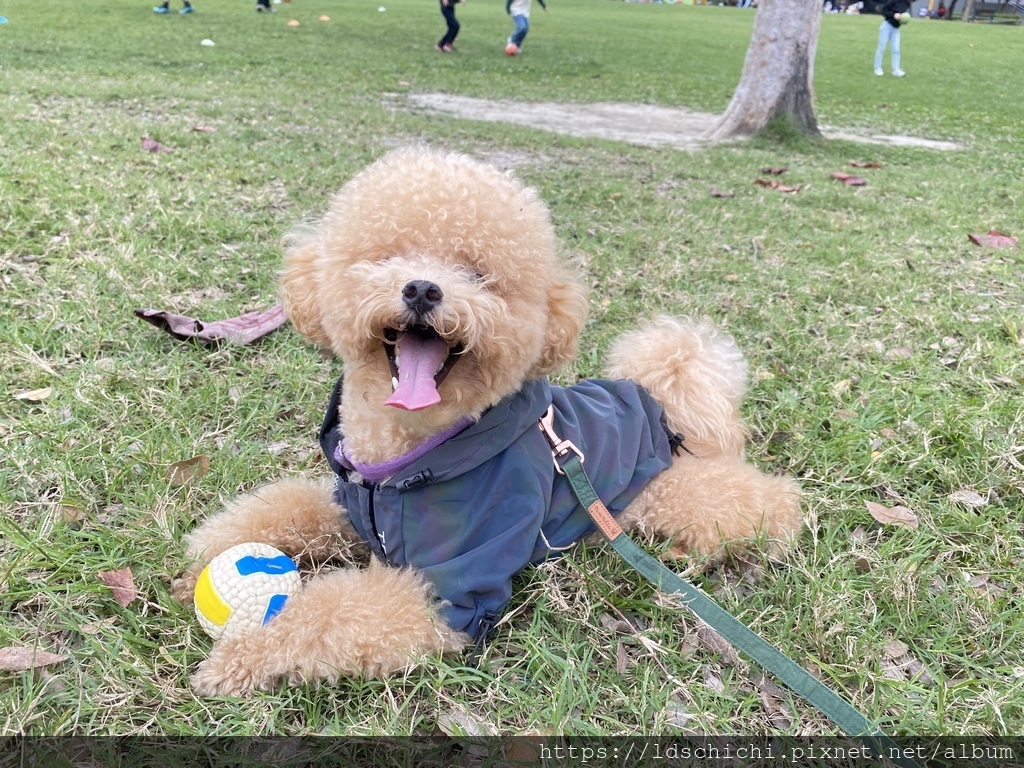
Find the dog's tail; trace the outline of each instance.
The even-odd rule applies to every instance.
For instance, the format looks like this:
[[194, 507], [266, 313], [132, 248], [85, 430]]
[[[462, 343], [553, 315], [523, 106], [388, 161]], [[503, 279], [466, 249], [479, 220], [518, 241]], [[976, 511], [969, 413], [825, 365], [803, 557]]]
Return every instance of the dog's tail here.
[[744, 356], [731, 337], [708, 321], [698, 322], [661, 316], [618, 338], [610, 350], [607, 372], [610, 377], [632, 379], [649, 391], [664, 407], [670, 429], [686, 437], [685, 446], [699, 456], [727, 455], [742, 456], [747, 434], [738, 410], [747, 387], [747, 366]]

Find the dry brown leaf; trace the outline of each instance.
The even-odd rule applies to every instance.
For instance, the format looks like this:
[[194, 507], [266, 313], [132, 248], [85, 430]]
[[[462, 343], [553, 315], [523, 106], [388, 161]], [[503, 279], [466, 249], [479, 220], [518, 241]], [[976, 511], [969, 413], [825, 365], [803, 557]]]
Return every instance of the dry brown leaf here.
[[735, 648], [723, 637], [716, 631], [706, 624], [701, 623], [696, 630], [697, 637], [703, 647], [710, 652], [720, 654], [722, 662], [731, 665], [735, 665], [739, 660], [738, 654]]
[[878, 169], [886, 167], [881, 163], [870, 161], [850, 161], [849, 165], [853, 167], [864, 168], [869, 168]]
[[493, 736], [497, 734], [497, 728], [464, 710], [457, 709], [446, 713], [442, 713], [438, 718], [438, 728], [449, 737], [468, 736], [474, 737]]
[[138, 591], [135, 586], [131, 569], [127, 567], [116, 571], [108, 572], [104, 571], [98, 572], [98, 576], [111, 590], [118, 603], [126, 607], [138, 597]]
[[9, 671], [22, 671], [44, 667], [56, 664], [66, 660], [66, 656], [51, 653], [34, 648], [9, 646], [0, 648], [0, 670]]
[[1015, 248], [1018, 242], [1016, 238], [1002, 233], [997, 230], [993, 229], [986, 234], [968, 234], [969, 240], [979, 246], [991, 248]]
[[868, 510], [874, 519], [880, 523], [886, 525], [891, 525], [909, 528], [915, 530], [920, 526], [917, 517], [910, 509], [901, 506], [897, 506], [890, 508], [878, 503], [869, 501], [865, 501]]
[[192, 128], [193, 132], [208, 133], [213, 133], [217, 132], [217, 128], [211, 126], [203, 125], [197, 125]]
[[49, 398], [52, 394], [52, 387], [39, 388], [39, 389], [26, 390], [13, 394], [14, 399], [23, 400], [31, 402], [40, 402]]
[[859, 417], [857, 412], [849, 409], [839, 409], [835, 414], [836, 418], [842, 421], [848, 421], [855, 420]]
[[832, 177], [849, 186], [862, 186], [868, 183], [866, 179], [856, 176], [840, 172], [832, 172]]
[[790, 186], [784, 185], [777, 181], [773, 180], [755, 179], [754, 183], [777, 190], [782, 192], [791, 193], [799, 192], [801, 188], [798, 186]]
[[964, 505], [971, 508], [975, 508], [983, 506], [988, 503], [988, 499], [982, 496], [973, 490], [961, 489], [950, 494], [949, 498], [953, 501]]
[[616, 649], [616, 666], [618, 674], [624, 674], [627, 672], [629, 664], [629, 659], [627, 650], [623, 642], [618, 642]]
[[719, 198], [731, 198], [735, 197], [735, 192], [727, 192], [718, 190], [716, 187], [712, 186], [709, 190], [709, 196]]
[[762, 173], [773, 175], [780, 175], [788, 171], [790, 169], [787, 167], [764, 167], [760, 169]]
[[200, 479], [209, 471], [211, 464], [210, 458], [204, 454], [189, 459], [176, 462], [170, 465], [166, 472], [166, 478], [171, 485], [182, 485], [188, 482]]
[[897, 640], [891, 640], [884, 645], [883, 652], [886, 658], [894, 659], [904, 655], [908, 652], [909, 648], [905, 643]]

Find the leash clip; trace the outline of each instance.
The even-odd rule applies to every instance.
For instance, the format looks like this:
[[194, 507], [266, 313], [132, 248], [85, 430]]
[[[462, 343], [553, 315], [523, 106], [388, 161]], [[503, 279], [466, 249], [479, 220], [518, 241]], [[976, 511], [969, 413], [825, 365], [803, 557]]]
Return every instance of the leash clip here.
[[572, 452], [579, 458], [581, 463], [585, 462], [585, 456], [570, 440], [563, 440], [555, 433], [553, 425], [554, 419], [553, 405], [549, 405], [547, 411], [539, 420], [539, 426], [551, 446], [553, 461], [556, 471], [563, 476], [565, 472], [558, 460]]

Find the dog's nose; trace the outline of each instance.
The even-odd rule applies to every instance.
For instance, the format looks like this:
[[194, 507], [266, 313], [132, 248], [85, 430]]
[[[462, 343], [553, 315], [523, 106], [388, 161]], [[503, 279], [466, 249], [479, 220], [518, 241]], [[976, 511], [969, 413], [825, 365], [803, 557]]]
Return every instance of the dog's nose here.
[[403, 300], [409, 309], [420, 315], [424, 315], [441, 303], [443, 297], [443, 293], [440, 287], [434, 283], [423, 280], [409, 281], [402, 290]]

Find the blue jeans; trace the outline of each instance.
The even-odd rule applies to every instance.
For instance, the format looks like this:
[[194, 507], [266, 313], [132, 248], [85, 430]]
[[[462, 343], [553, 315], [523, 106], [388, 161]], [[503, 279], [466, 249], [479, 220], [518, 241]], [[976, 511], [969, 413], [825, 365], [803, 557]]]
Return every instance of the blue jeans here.
[[887, 44], [890, 48], [891, 56], [891, 62], [893, 71], [897, 71], [901, 69], [900, 62], [900, 30], [889, 23], [883, 20], [880, 29], [878, 47], [876, 51], [874, 65], [877, 70], [882, 67], [883, 55]]
[[514, 34], [508, 39], [518, 47], [521, 47], [523, 41], [527, 35], [529, 28], [529, 17], [521, 15], [514, 15], [513, 19], [516, 28]]

